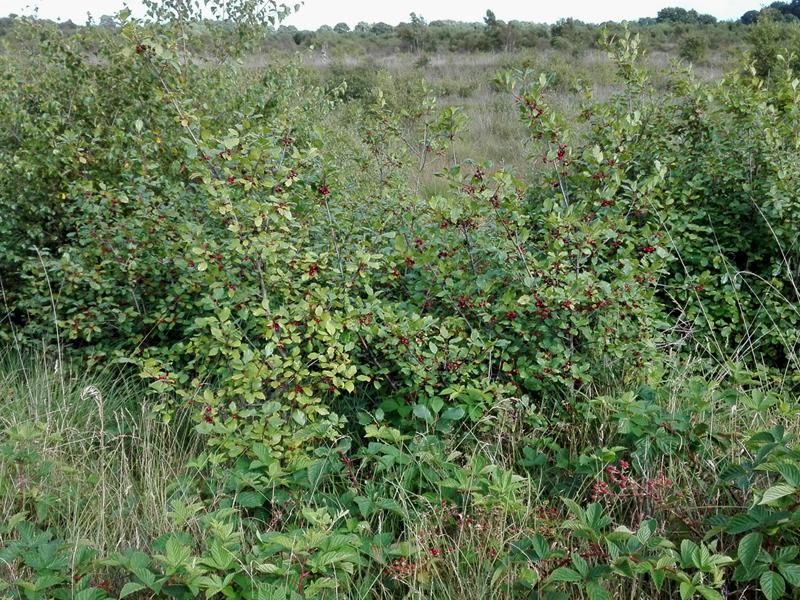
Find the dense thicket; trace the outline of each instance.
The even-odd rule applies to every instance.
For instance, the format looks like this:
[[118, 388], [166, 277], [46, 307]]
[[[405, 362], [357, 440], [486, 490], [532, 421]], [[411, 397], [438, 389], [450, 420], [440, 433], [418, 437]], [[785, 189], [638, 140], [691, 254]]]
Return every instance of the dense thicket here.
[[[43, 417], [27, 370], [12, 366], [4, 383], [12, 407], [0, 416], [9, 441], [0, 446], [1, 499], [0, 566], [12, 598], [81, 597], [375, 598], [448, 597], [568, 598], [738, 596], [757, 590], [771, 600], [800, 585], [797, 424], [800, 257], [800, 92], [791, 57], [773, 52], [775, 22], [754, 24], [750, 62], [718, 81], [702, 82], [677, 63], [656, 88], [641, 65], [640, 37], [626, 30], [602, 42], [618, 79], [607, 97], [594, 99], [590, 89], [570, 122], [555, 109], [553, 80], [518, 66], [498, 74], [493, 84], [516, 109], [530, 161], [516, 172], [458, 152], [470, 126], [459, 107], [439, 105], [426, 87], [402, 88], [389, 79], [349, 95], [347, 81], [320, 86], [317, 74], [294, 60], [261, 68], [227, 55], [254, 34], [248, 20], [220, 31], [184, 17], [158, 27], [121, 15], [112, 27], [65, 32], [47, 24], [18, 22], [6, 38], [19, 52], [0, 55], [0, 277], [3, 305], [0, 339], [21, 356], [34, 347], [77, 365], [114, 365], [146, 382], [151, 419], [160, 418], [203, 449], [184, 475], [160, 493], [173, 528], [157, 539], [95, 540], [96, 559], [81, 536], [62, 540], [67, 523], [81, 528], [57, 497], [91, 508], [78, 459], [61, 451], [49, 426], [20, 425]], [[97, 453], [120, 444], [107, 464], [140, 464], [123, 425], [107, 426], [99, 387], [70, 392], [61, 380], [62, 412], [93, 403], [101, 410]], [[140, 516], [147, 486], [133, 473], [127, 514]], [[417, 19], [402, 36], [416, 50], [425, 50], [421, 32], [435, 28]], [[497, 45], [508, 45], [507, 30], [488, 13], [485, 26]], [[443, 185], [427, 194], [421, 180], [434, 164]], [[45, 377], [43, 398], [52, 406], [53, 391]]]

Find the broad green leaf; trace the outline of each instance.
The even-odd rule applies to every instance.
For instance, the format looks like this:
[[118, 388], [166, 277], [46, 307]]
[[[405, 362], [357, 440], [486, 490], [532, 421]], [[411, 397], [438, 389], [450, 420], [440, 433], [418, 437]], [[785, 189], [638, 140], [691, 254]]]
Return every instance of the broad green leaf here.
[[255, 508], [263, 506], [265, 501], [264, 495], [262, 493], [251, 490], [247, 490], [239, 493], [236, 497], [236, 504], [244, 508]]
[[611, 597], [607, 590], [600, 585], [600, 584], [593, 581], [589, 581], [586, 586], [586, 590], [589, 600], [611, 600]]
[[786, 581], [793, 587], [800, 587], [800, 565], [796, 564], [778, 564], [777, 566], [778, 570]]
[[797, 488], [787, 484], [779, 484], [768, 488], [764, 493], [758, 505], [770, 504], [782, 498], [797, 492]]
[[425, 406], [421, 404], [414, 405], [413, 413], [415, 417], [428, 421], [433, 417], [429, 409]]
[[785, 592], [785, 582], [782, 576], [772, 571], [768, 571], [763, 573], [759, 580], [761, 590], [767, 600], [777, 600], [783, 596]]
[[741, 539], [738, 546], [737, 557], [742, 564], [749, 569], [754, 565], [759, 554], [763, 538], [762, 534], [755, 532], [751, 532]]
[[711, 588], [704, 586], [699, 586], [696, 591], [705, 600], [725, 600], [721, 593]]
[[559, 567], [551, 573], [547, 580], [549, 582], [578, 582], [583, 580], [580, 574], [574, 570], [567, 567]]

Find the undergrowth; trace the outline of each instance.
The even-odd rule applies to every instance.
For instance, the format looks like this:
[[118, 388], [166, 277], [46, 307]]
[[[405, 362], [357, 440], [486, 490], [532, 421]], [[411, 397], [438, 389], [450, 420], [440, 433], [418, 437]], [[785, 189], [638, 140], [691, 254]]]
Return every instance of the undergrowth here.
[[0, 93], [0, 289], [2, 301], [0, 377], [0, 590], [7, 598], [225, 598], [234, 599], [365, 598], [776, 598], [797, 596], [800, 585], [800, 473], [797, 418], [799, 93], [791, 55], [752, 53], [771, 68], [748, 64], [715, 82], [700, 81], [678, 63], [653, 86], [638, 37], [627, 31], [602, 39], [616, 92], [596, 100], [589, 86], [575, 82], [585, 97], [574, 120], [557, 111], [553, 76], [511, 66], [490, 83], [517, 113], [528, 168], [508, 169], [465, 156], [471, 123], [459, 107], [440, 103], [426, 82], [404, 87], [386, 74], [348, 84], [345, 70], [323, 84], [298, 61], [258, 68], [242, 60], [267, 22], [277, 23], [285, 11], [274, 3], [233, 2], [229, 26], [218, 30], [181, 2], [149, 3], [154, 23], [119, 13], [115, 26], [68, 33], [38, 22], [17, 21], [6, 42], [36, 51], [0, 57], [5, 86]]

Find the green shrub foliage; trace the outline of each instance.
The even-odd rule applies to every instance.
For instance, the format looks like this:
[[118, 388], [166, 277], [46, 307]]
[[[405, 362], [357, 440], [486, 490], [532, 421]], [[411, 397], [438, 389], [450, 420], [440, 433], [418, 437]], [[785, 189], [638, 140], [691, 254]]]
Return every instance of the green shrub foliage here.
[[[323, 82], [298, 58], [255, 68], [247, 58], [260, 25], [285, 11], [271, 3], [234, 2], [231, 23], [215, 28], [179, 2], [150, 6], [154, 23], [119, 14], [112, 26], [73, 31], [17, 20], [6, 37], [25, 54], [0, 54], [0, 223], [1, 342], [20, 348], [37, 346], [88, 366], [117, 364], [144, 379], [155, 412], [167, 423], [189, 418], [206, 449], [191, 465], [198, 475], [169, 491], [175, 530], [150, 544], [98, 558], [88, 547], [58, 541], [34, 495], [3, 508], [15, 516], [0, 531], [0, 573], [13, 573], [12, 597], [285, 598], [381, 597], [483, 597], [498, 589], [506, 598], [610, 598], [626, 585], [652, 597], [723, 599], [723, 591], [780, 598], [799, 587], [797, 445], [782, 422], [791, 420], [798, 373], [800, 92], [792, 61], [758, 44], [751, 65], [714, 83], [702, 82], [677, 63], [659, 88], [641, 67], [640, 38], [626, 29], [603, 44], [618, 75], [611, 97], [598, 101], [588, 92], [575, 120], [557, 111], [555, 78], [520, 68], [499, 73], [491, 88], [506, 90], [530, 155], [529, 168], [515, 172], [458, 152], [470, 125], [461, 108], [440, 105], [425, 83], [404, 89], [374, 67], [334, 65]], [[18, 481], [44, 482], [48, 472], [32, 469], [33, 443], [47, 434], [0, 422], [10, 441], [0, 446], [0, 465]], [[428, 24], [418, 17], [402, 34], [417, 53], [426, 48]], [[488, 13], [494, 47], [512, 44], [515, 28]], [[750, 421], [747, 436], [717, 432], [715, 415]], [[692, 465], [695, 487], [663, 474], [673, 464]], [[676, 383], [663, 375], [670, 361], [684, 361], [688, 375]], [[422, 176], [434, 164], [442, 185], [423, 193]], [[726, 364], [726, 382], [704, 377], [712, 364]], [[548, 498], [534, 498], [533, 480], [546, 487]], [[574, 35], [576, 23], [564, 22], [558, 36]], [[773, 23], [754, 25], [756, 42]]]

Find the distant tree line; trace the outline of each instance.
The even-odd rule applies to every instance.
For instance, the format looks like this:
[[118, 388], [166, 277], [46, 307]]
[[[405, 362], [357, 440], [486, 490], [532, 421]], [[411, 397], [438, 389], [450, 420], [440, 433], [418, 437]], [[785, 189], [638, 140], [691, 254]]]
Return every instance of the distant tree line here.
[[[371, 40], [376, 44], [390, 45], [394, 42], [397, 49], [419, 53], [438, 51], [467, 52], [482, 51], [506, 51], [547, 46], [582, 48], [590, 47], [597, 39], [598, 26], [570, 18], [560, 20], [552, 25], [514, 20], [506, 21], [499, 19], [492, 10], [487, 10], [482, 22], [462, 22], [450, 20], [436, 20], [428, 22], [420, 15], [412, 13], [408, 22], [403, 22], [393, 26], [383, 22], [373, 23], [360, 22], [351, 29], [347, 23], [341, 22], [332, 27], [325, 25], [314, 31], [300, 30], [292, 26], [281, 26], [277, 32], [290, 35], [296, 45], [305, 46], [323, 43], [335, 43], [337, 35], [340, 39]], [[677, 7], [668, 7], [659, 11], [656, 17], [639, 19], [636, 25], [691, 26], [713, 25], [718, 23], [715, 16]]]
[[[276, 30], [275, 42], [284, 47], [322, 45], [326, 47], [360, 47], [382, 52], [406, 51], [421, 54], [439, 51], [460, 52], [498, 52], [522, 49], [553, 47], [577, 51], [594, 46], [598, 37], [598, 26], [570, 18], [560, 20], [552, 25], [514, 20], [506, 21], [499, 19], [492, 10], [487, 10], [482, 22], [462, 22], [451, 20], [426, 21], [423, 16], [412, 12], [408, 21], [393, 25], [383, 22], [372, 23], [360, 22], [353, 27], [344, 22], [323, 26], [314, 31], [283, 25]], [[658, 33], [653, 35], [670, 37], [677, 32], [680, 40], [688, 36], [693, 38], [685, 42], [681, 51], [683, 58], [694, 60], [701, 56], [705, 47], [719, 45], [705, 33], [695, 32], [696, 27], [721, 25], [732, 27], [738, 24], [752, 24], [765, 14], [771, 15], [771, 20], [790, 21], [800, 19], [800, 0], [777, 1], [762, 9], [748, 11], [736, 22], [718, 23], [716, 16], [678, 7], [664, 7], [653, 17], [643, 18], [632, 24]], [[115, 17], [103, 16], [93, 25], [103, 27], [115, 27]], [[0, 18], [0, 37], [12, 27], [14, 18]], [[79, 29], [72, 22], [58, 24], [63, 30]], [[613, 27], [616, 23], [608, 22], [608, 26]]]
[[680, 7], [667, 7], [660, 10], [655, 18], [649, 18], [639, 19], [638, 23], [641, 25], [647, 25], [659, 23], [679, 23], [692, 25], [697, 24], [701, 25], [706, 24], [714, 24], [718, 21], [713, 15], [707, 14], [701, 14], [692, 9], [690, 11]]
[[768, 16], [771, 20], [794, 21], [800, 19], [800, 0], [792, 0], [791, 2], [777, 1], [760, 10], [750, 10], [743, 14], [740, 20], [743, 24], [755, 24], [761, 17]]

